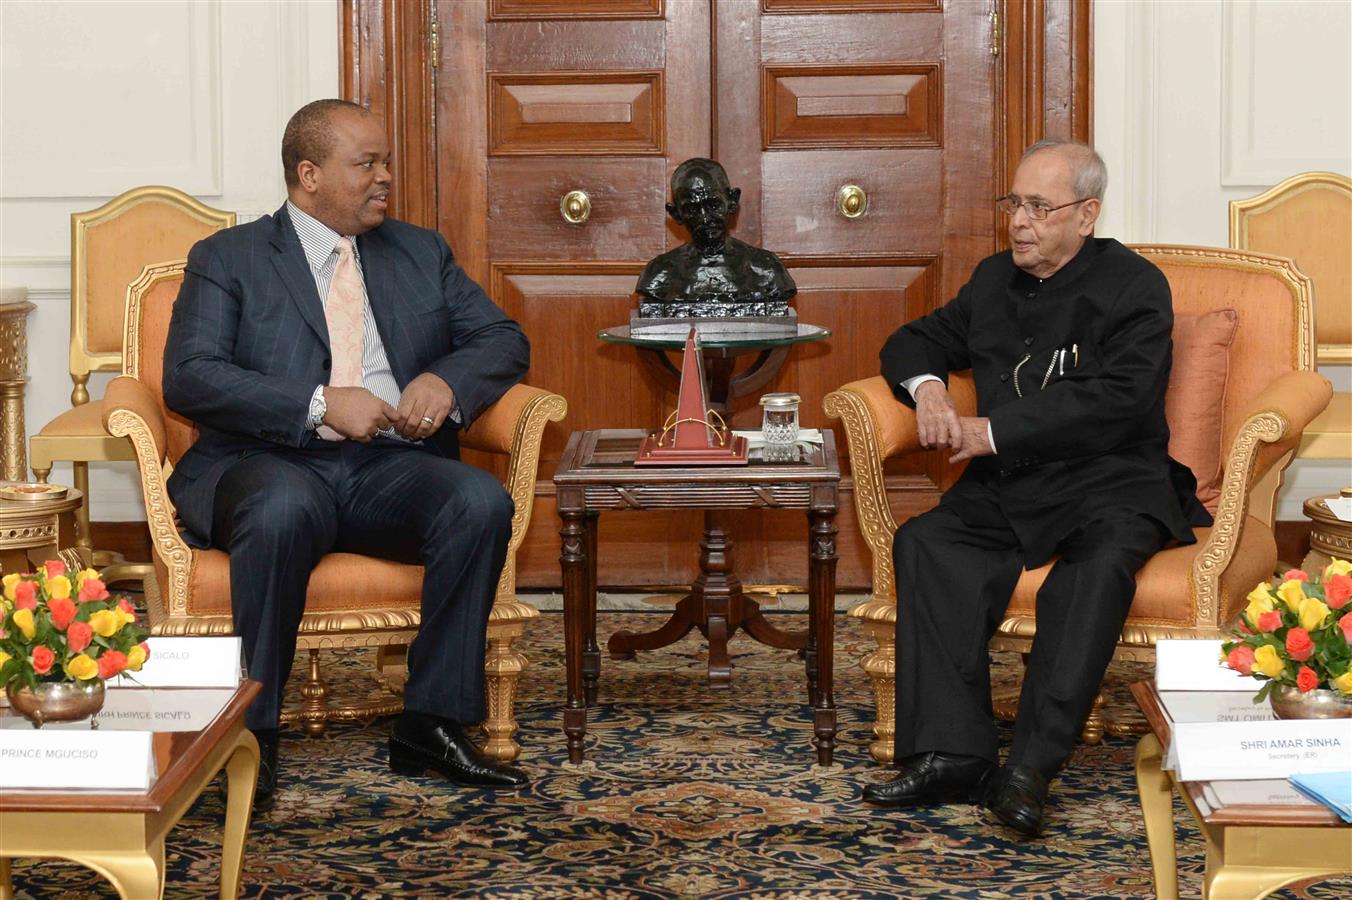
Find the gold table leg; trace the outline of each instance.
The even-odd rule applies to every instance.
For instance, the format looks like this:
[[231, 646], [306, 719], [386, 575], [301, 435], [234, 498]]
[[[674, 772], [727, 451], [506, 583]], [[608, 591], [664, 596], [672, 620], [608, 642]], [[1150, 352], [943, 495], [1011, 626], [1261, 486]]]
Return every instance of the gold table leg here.
[[1171, 779], [1162, 769], [1162, 747], [1153, 734], [1148, 734], [1138, 742], [1135, 758], [1135, 772], [1139, 799], [1143, 815], [1152, 868], [1152, 876], [1157, 898], [1161, 900], [1178, 900], [1176, 847], [1172, 807], [1173, 792]]
[[11, 865], [8, 857], [0, 856], [0, 900], [14, 900], [11, 876]]

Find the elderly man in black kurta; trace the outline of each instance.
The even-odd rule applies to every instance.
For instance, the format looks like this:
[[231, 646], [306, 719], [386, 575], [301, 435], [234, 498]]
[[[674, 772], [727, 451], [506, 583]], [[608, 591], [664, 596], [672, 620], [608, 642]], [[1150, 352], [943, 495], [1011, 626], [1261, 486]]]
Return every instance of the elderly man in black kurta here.
[[[997, 819], [1029, 837], [1040, 834], [1049, 781], [1067, 758], [1092, 704], [1134, 595], [1136, 572], [1169, 541], [1193, 542], [1191, 527], [1211, 522], [1196, 498], [1192, 474], [1169, 458], [1164, 399], [1171, 365], [1172, 308], [1168, 283], [1158, 268], [1113, 240], [1092, 237], [1107, 178], [1099, 155], [1084, 145], [1047, 141], [1029, 148], [1000, 207], [1009, 217], [1010, 250], [984, 259], [953, 301], [891, 334], [881, 353], [882, 372], [902, 402], [915, 406], [920, 443], [952, 450], [951, 460], [971, 463], [935, 509], [903, 524], [893, 545], [898, 589], [896, 659], [897, 779], [865, 788], [865, 800], [895, 807], [979, 797]], [[1037, 629], [1025, 674], [1012, 747], [1003, 767], [997, 769], [997, 741], [991, 708], [987, 643], [1000, 621], [1022, 570], [1039, 566], [1058, 558], [1036, 599]], [[958, 417], [947, 390], [946, 373], [971, 369], [978, 397], [978, 417]]]

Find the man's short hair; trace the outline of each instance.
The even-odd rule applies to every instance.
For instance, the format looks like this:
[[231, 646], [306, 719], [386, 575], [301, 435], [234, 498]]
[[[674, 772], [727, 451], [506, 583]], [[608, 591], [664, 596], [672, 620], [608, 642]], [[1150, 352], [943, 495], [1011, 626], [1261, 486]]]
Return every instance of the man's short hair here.
[[1102, 201], [1106, 192], [1108, 177], [1106, 165], [1101, 157], [1094, 148], [1082, 142], [1053, 139], [1043, 139], [1028, 147], [1021, 156], [1021, 163], [1037, 153], [1048, 150], [1057, 150], [1067, 154], [1073, 167], [1073, 189], [1077, 199], [1095, 199]]
[[299, 185], [298, 167], [300, 161], [307, 160], [317, 164], [323, 164], [332, 153], [334, 142], [331, 114], [338, 110], [346, 109], [364, 113], [370, 113], [364, 107], [349, 101], [338, 99], [320, 99], [307, 104], [298, 110], [289, 120], [284, 132], [281, 148], [281, 155], [286, 185], [290, 188]]
[[681, 163], [673, 173], [671, 181], [671, 189], [674, 198], [678, 185], [692, 174], [697, 173], [705, 175], [709, 180], [718, 186], [725, 192], [729, 191], [731, 187], [728, 177], [721, 164], [713, 160], [705, 158], [691, 158]]

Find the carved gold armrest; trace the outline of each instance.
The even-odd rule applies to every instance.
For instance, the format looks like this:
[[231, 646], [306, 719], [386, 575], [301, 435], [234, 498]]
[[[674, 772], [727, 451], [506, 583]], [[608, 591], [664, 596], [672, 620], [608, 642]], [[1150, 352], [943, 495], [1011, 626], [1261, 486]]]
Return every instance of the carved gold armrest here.
[[168, 595], [164, 598], [172, 615], [186, 614], [186, 584], [191, 565], [191, 550], [183, 540], [176, 525], [176, 513], [167, 491], [164, 464], [167, 441], [162, 409], [151, 390], [134, 378], [123, 376], [113, 380], [105, 394], [104, 427], [114, 436], [129, 437], [135, 452], [153, 550], [168, 572]]
[[567, 403], [563, 397], [538, 388], [519, 384], [514, 386], [460, 435], [462, 447], [509, 455], [505, 486], [514, 503], [512, 530], [507, 557], [497, 588], [492, 616], [496, 619], [533, 617], [538, 614], [534, 608], [517, 600], [515, 593], [516, 555], [531, 521], [542, 439], [547, 422], [561, 421], [567, 413]]
[[1233, 439], [1225, 463], [1219, 502], [1210, 536], [1194, 558], [1192, 570], [1193, 588], [1200, 607], [1217, 611], [1218, 616], [1224, 615], [1220, 605], [1220, 582], [1238, 547], [1248, 512], [1251, 487], [1279, 462], [1288, 459], [1299, 443], [1304, 427], [1325, 408], [1333, 391], [1328, 380], [1315, 372], [1295, 371], [1280, 376], [1255, 398]]

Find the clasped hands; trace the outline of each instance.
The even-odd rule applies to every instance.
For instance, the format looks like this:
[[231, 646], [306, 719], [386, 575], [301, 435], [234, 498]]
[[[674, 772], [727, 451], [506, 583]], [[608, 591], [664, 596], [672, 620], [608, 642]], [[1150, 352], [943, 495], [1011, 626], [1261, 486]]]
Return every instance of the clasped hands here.
[[989, 420], [985, 417], [960, 417], [946, 387], [941, 381], [931, 380], [918, 385], [915, 392], [917, 431], [920, 443], [925, 448], [951, 448], [954, 452], [949, 458], [950, 464], [993, 454], [988, 435]]
[[403, 391], [397, 408], [388, 404], [363, 387], [326, 387], [324, 391], [326, 410], [323, 423], [344, 437], [364, 443], [369, 442], [382, 430], [392, 427], [397, 433], [410, 440], [424, 440], [439, 430], [455, 404], [454, 392], [446, 382], [432, 373], [423, 373], [411, 381]]

